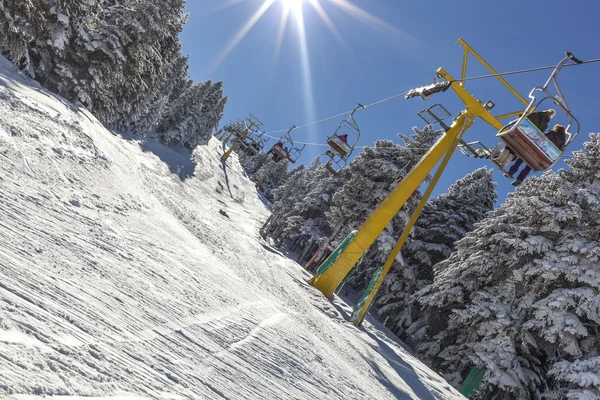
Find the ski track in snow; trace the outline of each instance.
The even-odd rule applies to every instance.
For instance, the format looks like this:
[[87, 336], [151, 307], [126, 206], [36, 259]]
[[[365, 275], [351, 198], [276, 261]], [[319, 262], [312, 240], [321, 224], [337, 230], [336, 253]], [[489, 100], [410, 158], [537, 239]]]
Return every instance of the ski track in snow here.
[[183, 182], [162, 160], [177, 164], [185, 155], [154, 143], [155, 152], [143, 151], [139, 141], [123, 139], [106, 131], [94, 117], [9, 71], [5, 60], [0, 59], [0, 224], [0, 397], [26, 400], [60, 396], [70, 399], [336, 399], [461, 399], [457, 392], [369, 322], [360, 331], [342, 317], [350, 310], [338, 300], [331, 304], [306, 283], [307, 274], [295, 263], [265, 249], [257, 231], [269, 214], [252, 185], [244, 176], [234, 155], [224, 171], [219, 160], [222, 150], [216, 139], [196, 151], [195, 175]]

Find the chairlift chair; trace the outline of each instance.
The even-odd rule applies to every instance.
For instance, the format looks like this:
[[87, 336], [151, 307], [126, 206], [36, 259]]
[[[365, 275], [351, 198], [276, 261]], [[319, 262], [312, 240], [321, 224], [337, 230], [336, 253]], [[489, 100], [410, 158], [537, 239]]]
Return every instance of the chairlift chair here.
[[301, 155], [303, 151], [306, 146], [306, 144], [305, 144], [301, 147], [291, 147], [287, 159], [294, 165]]
[[235, 132], [236, 140], [235, 140], [244, 150], [252, 155], [255, 155], [261, 150], [257, 148], [252, 136], [260, 133], [260, 127], [264, 124], [252, 114], [248, 114], [250, 115], [243, 121], [238, 124]]
[[257, 154], [263, 150], [270, 138], [264, 137], [265, 132], [261, 132], [257, 135], [250, 136], [249, 135], [248, 140], [249, 151], [253, 153], [253, 155]]
[[229, 132], [234, 134], [234, 136], [239, 137], [241, 136], [243, 131], [244, 131], [245, 125], [243, 120], [237, 119], [236, 122], [232, 123], [231, 124], [229, 128]]
[[239, 124], [234, 123], [236, 122], [231, 121], [227, 123], [226, 123], [223, 129], [225, 132], [230, 133], [234, 132], [235, 126]]
[[[353, 152], [357, 144], [360, 137], [360, 130], [354, 118], [355, 112], [366, 107], [359, 103], [353, 110], [348, 118], [340, 123], [334, 134], [327, 139], [327, 143], [330, 147], [328, 151], [325, 154], [330, 158], [325, 166], [332, 174], [337, 175], [339, 170], [347, 165], [348, 160]], [[346, 140], [342, 140], [345, 134]], [[338, 169], [334, 168], [334, 164]]]
[[[447, 132], [450, 128], [444, 121], [446, 118], [451, 117], [451, 113], [441, 104], [437, 103], [418, 112], [419, 117], [425, 121], [429, 125], [439, 124]], [[490, 158], [491, 151], [484, 145], [480, 142], [465, 143], [462, 139], [458, 148], [464, 155], [477, 158]]]
[[258, 136], [257, 140], [260, 146], [261, 150], [265, 148], [267, 144], [270, 140], [270, 138], [266, 136], [266, 132], [260, 132], [262, 133]]
[[[461, 144], [458, 149], [465, 155], [478, 158], [489, 158], [501, 171], [506, 172], [503, 165], [495, 159], [506, 147], [511, 150], [515, 157], [522, 159], [534, 172], [541, 172], [552, 168], [569, 146], [579, 134], [580, 128], [580, 123], [573, 115], [563, 95], [558, 82], [557, 76], [565, 65], [570, 65], [582, 63], [571, 53], [566, 51], [566, 55], [555, 68], [543, 87], [534, 87], [529, 94], [530, 101], [527, 107], [517, 120], [512, 121], [501, 129], [496, 135], [501, 141], [491, 150], [479, 141]], [[532, 112], [539, 110], [542, 104], [548, 101], [552, 103], [567, 116], [568, 122], [565, 130], [567, 135], [565, 145], [560, 149], [546, 137], [544, 133], [527, 118]], [[555, 95], [549, 91], [553, 86]]]
[[[277, 161], [287, 159], [294, 163], [306, 145], [301, 149], [295, 149], [293, 140], [291, 137], [291, 133], [294, 129], [298, 129], [294, 124], [288, 131], [287, 133], [283, 135], [275, 145], [270, 149], [269, 153], [278, 156], [273, 158]], [[295, 158], [290, 157], [290, 152], [295, 150]]]
[[243, 139], [237, 139], [237, 140], [244, 151], [249, 154], [253, 156], [259, 153], [261, 151], [260, 150], [257, 145], [252, 138], [248, 137], [247, 137]]
[[257, 136], [256, 132], [251, 132], [246, 135], [243, 145], [242, 145], [247, 152], [252, 155], [255, 155], [262, 151], [268, 141], [268, 138], [263, 138], [264, 132], [260, 132]]
[[[497, 135], [502, 141], [507, 146], [534, 171], [539, 172], [549, 169], [558, 161], [564, 152], [580, 133], [580, 123], [573, 115], [563, 95], [558, 82], [557, 77], [563, 67], [570, 61], [575, 64], [582, 63], [572, 53], [566, 52], [565, 58], [557, 65], [544, 86], [533, 88], [529, 95], [531, 100], [525, 112], [516, 120], [503, 127]], [[530, 113], [540, 109], [541, 105], [548, 100], [565, 114], [568, 120], [568, 124], [565, 129], [566, 133], [565, 145], [560, 149], [555, 146], [538, 127], [533, 124], [527, 117]], [[557, 94], [553, 95], [549, 90], [551, 83]]]
[[337, 176], [339, 175], [339, 171], [347, 165], [346, 160], [342, 158], [337, 154], [332, 154], [334, 155], [330, 155], [330, 158], [325, 165], [325, 167], [332, 175]]

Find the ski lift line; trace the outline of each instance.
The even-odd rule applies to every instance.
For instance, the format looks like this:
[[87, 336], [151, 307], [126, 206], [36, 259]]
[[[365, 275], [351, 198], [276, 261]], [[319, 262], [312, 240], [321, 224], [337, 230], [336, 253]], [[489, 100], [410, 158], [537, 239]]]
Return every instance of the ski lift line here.
[[[310, 126], [319, 124], [330, 120], [335, 119], [346, 116], [351, 114], [355, 110], [351, 110], [335, 115], [313, 122], [303, 125], [297, 127], [297, 129], [305, 128]], [[382, 100], [376, 102], [363, 107], [362, 110], [379, 105], [386, 102], [393, 100], [406, 95], [408, 91], [401, 93]], [[268, 134], [274, 134], [278, 133], [287, 132], [287, 130], [279, 130], [277, 131], [268, 132]]]
[[[483, 79], [491, 78], [501, 76], [515, 75], [517, 74], [534, 72], [539, 71], [548, 70], [556, 68], [554, 64], [553, 66], [549, 66], [518, 70], [495, 74], [492, 74], [477, 76], [466, 78], [464, 80], [460, 79], [453, 80], [452, 82], [456, 82], [469, 81]], [[588, 64], [593, 63], [600, 62], [600, 57], [595, 59], [587, 60], [581, 62], [581, 64], [573, 63], [564, 65], [564, 67], [568, 67], [578, 65]]]
[[[308, 127], [314, 125], [329, 121], [330, 120], [339, 118], [348, 115], [353, 111], [352, 110], [332, 116], [313, 122], [303, 125], [297, 127], [297, 129], [300, 129]], [[269, 134], [274, 134], [286, 132], [288, 131], [288, 129], [284, 129], [282, 130], [267, 132], [267, 137], [268, 135]]]
[[[459, 82], [477, 80], [492, 78], [503, 76], [513, 75], [533, 72], [545, 70], [553, 69], [557, 66], [548, 66], [518, 70], [494, 74], [483, 75], [465, 78], [466, 79], [454, 80], [450, 82]], [[315, 125], [351, 114], [353, 110], [350, 110], [342, 113], [296, 127], [300, 129]], [[364, 106], [363, 110], [379, 105], [406, 95], [410, 91], [408, 91], [395, 95], [368, 105]], [[584, 60], [579, 64], [574, 63], [565, 65], [567, 67], [578, 65], [588, 64], [600, 62], [600, 58], [595, 58], [597, 59]], [[287, 128], [282, 130], [268, 132], [267, 134], [273, 134], [287, 132]]]
[[[404, 147], [400, 146], [388, 147], [363, 146], [362, 146], [355, 146], [355, 148], [362, 149], [370, 148], [371, 149], [375, 149], [380, 150], [378, 149], [399, 150], [429, 150], [429, 147]], [[325, 143], [298, 142], [294, 142], [297, 144], [309, 146], [322, 147], [329, 147], [329, 145]], [[574, 156], [568, 155], [564, 155], [560, 158], [571, 158]], [[271, 136], [264, 134], [264, 136], [275, 139], [279, 139], [277, 137]]]
[[[389, 147], [385, 147], [363, 146], [355, 146], [355, 148], [362, 149], [370, 148], [373, 149], [380, 149], [399, 150], [403, 149], [404, 150], [429, 150], [429, 147], [403, 147], [399, 146]], [[296, 141], [293, 143], [301, 145], [321, 147], [329, 147], [329, 145], [325, 143], [321, 143], [299, 142]], [[267, 134], [263, 134], [263, 136], [275, 139], [280, 139], [277, 137], [271, 136]]]

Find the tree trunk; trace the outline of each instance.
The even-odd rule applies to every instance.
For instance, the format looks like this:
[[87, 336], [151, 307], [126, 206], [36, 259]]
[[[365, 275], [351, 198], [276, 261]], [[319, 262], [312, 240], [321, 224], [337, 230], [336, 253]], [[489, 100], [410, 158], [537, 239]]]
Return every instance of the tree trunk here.
[[262, 233], [266, 231], [266, 230], [273, 218], [273, 214], [271, 214], [264, 224], [262, 226], [259, 231], [262, 237], [267, 236]]
[[342, 228], [342, 223], [338, 224], [331, 235], [327, 238], [324, 248], [328, 248], [331, 241], [335, 238]]
[[302, 240], [302, 239], [300, 236], [293, 241], [291, 246], [290, 247], [290, 251], [293, 253], [295, 253], [296, 250], [299, 246]]
[[281, 247], [283, 244], [288, 235], [288, 233], [283, 233], [283, 232], [279, 234], [275, 240], [275, 243], [277, 247]]
[[312, 254], [319, 249], [315, 249], [315, 243], [314, 239], [311, 239], [308, 244], [309, 245], [305, 246], [304, 250], [302, 253], [299, 258], [299, 262], [300, 264], [304, 264], [305, 260], [308, 256], [308, 254]]

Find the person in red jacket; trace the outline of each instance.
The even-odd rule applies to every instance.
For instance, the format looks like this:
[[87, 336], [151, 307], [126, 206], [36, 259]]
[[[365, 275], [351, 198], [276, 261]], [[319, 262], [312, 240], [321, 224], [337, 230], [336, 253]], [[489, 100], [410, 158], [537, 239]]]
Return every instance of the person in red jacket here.
[[275, 151], [275, 147], [280, 147], [278, 148], [283, 149], [283, 144], [280, 140], [279, 142], [277, 142], [269, 152], [272, 156], [274, 161], [277, 162], [281, 160], [282, 159], [279, 153], [280, 152]]

